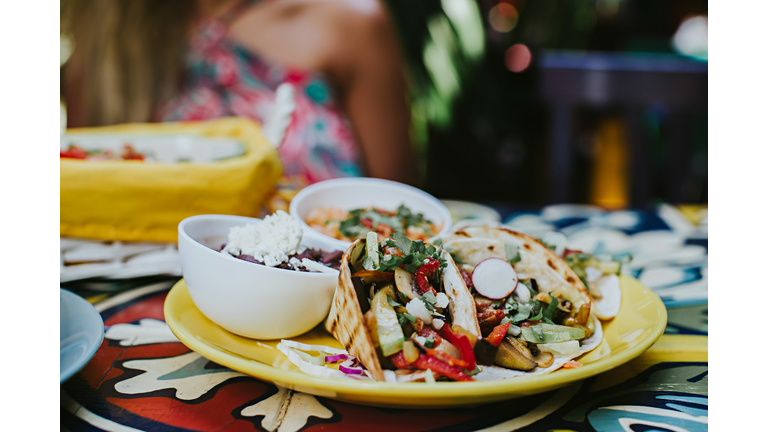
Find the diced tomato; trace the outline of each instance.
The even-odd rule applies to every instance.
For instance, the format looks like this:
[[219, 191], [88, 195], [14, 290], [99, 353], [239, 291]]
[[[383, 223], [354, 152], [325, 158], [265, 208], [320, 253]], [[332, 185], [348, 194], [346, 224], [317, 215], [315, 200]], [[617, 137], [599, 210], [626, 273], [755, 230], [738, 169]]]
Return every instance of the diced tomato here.
[[367, 228], [370, 229], [374, 228], [372, 226], [372, 220], [367, 218], [359, 220], [361, 221], [359, 222]]
[[505, 315], [504, 311], [498, 310], [489, 309], [482, 312], [477, 315], [480, 328], [483, 335], [486, 335], [493, 331], [494, 328], [500, 324]]
[[436, 373], [443, 375], [456, 381], [473, 381], [475, 380], [457, 367], [452, 366], [436, 358], [426, 354], [421, 354], [415, 362], [409, 363], [405, 360], [402, 350], [394, 355], [389, 357], [397, 368], [403, 369], [412, 367], [423, 370], [431, 370]]
[[450, 343], [456, 346], [459, 350], [461, 354], [461, 359], [466, 361], [468, 365], [467, 369], [471, 371], [475, 369], [477, 365], [473, 349], [468, 337], [465, 335], [453, 332], [448, 325], [444, 325], [441, 330], [444, 338]]
[[434, 291], [429, 282], [428, 277], [434, 274], [440, 265], [439, 261], [433, 258], [428, 258], [429, 261], [421, 266], [415, 273], [414, 275], [416, 279], [417, 285], [421, 293], [424, 294], [429, 291]]
[[433, 348], [436, 348], [442, 343], [443, 339], [437, 332], [430, 327], [425, 326], [423, 329], [418, 332], [418, 335], [427, 338], [425, 337], [433, 336], [434, 343], [433, 344]]

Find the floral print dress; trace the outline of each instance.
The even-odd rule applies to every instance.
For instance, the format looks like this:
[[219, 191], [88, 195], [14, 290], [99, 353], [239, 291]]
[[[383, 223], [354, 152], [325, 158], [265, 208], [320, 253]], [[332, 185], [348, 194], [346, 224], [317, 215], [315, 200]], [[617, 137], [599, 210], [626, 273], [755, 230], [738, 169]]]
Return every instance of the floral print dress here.
[[185, 58], [186, 79], [179, 95], [159, 105], [155, 113], [155, 121], [175, 121], [204, 120], [227, 116], [244, 116], [263, 123], [274, 102], [276, 88], [285, 81], [294, 85], [296, 106], [291, 123], [278, 150], [284, 166], [284, 176], [301, 179], [303, 183], [311, 183], [332, 178], [363, 175], [358, 148], [349, 123], [333, 99], [330, 89], [318, 73], [292, 70], [265, 61], [228, 38], [226, 25], [218, 21], [207, 20], [199, 24], [195, 36], [191, 38]]

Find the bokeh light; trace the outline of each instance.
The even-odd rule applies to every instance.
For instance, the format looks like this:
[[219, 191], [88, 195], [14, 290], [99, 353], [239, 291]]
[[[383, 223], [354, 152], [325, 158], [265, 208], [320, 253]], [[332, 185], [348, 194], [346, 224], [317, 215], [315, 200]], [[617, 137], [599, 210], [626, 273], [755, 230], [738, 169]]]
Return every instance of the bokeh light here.
[[500, 2], [489, 11], [489, 25], [495, 30], [502, 33], [509, 32], [516, 27], [518, 20], [518, 11], [512, 4], [504, 2]]
[[672, 39], [672, 45], [677, 52], [684, 55], [698, 58], [704, 60], [708, 59], [708, 18], [705, 16], [694, 16], [685, 19], [680, 25]]
[[505, 65], [510, 71], [518, 73], [524, 71], [531, 65], [532, 59], [532, 54], [529, 48], [523, 44], [516, 44], [509, 47], [505, 53]]

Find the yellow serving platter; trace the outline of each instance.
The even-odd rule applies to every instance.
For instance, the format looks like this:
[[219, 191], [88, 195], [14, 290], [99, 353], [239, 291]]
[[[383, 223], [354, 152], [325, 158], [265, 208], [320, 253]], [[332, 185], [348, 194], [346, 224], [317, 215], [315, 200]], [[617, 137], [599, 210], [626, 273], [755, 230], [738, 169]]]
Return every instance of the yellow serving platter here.
[[[304, 374], [276, 349], [277, 341], [262, 341], [245, 338], [229, 332], [207, 319], [194, 305], [183, 280], [177, 283], [167, 296], [164, 308], [166, 322], [182, 343], [213, 362], [289, 389], [350, 403], [396, 408], [440, 408], [477, 405], [506, 400], [549, 391], [601, 373], [625, 363], [643, 353], [663, 334], [667, 321], [666, 309], [657, 295], [633, 278], [621, 276], [622, 302], [620, 312], [614, 320], [603, 323], [604, 339], [595, 350], [577, 360], [585, 365], [575, 369], [559, 370], [551, 374], [495, 381], [475, 382], [393, 383], [324, 378]], [[299, 342], [343, 348], [321, 325], [309, 332], [293, 339]]]

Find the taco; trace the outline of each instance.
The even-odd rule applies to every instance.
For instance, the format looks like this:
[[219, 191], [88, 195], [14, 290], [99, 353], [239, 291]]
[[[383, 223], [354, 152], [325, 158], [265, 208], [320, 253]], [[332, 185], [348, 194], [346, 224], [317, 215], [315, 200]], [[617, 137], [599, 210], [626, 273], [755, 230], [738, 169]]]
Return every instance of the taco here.
[[479, 380], [499, 379], [548, 373], [560, 368], [580, 365], [572, 360], [596, 348], [602, 340], [602, 327], [593, 307], [593, 298], [580, 278], [553, 250], [531, 236], [504, 228], [478, 227], [467, 227], [443, 237], [442, 246], [452, 257], [466, 286], [473, 296], [481, 336], [475, 348], [477, 362], [488, 366], [475, 378]]
[[355, 241], [343, 254], [337, 288], [325, 327], [366, 369], [371, 378], [381, 381], [429, 381], [436, 379], [471, 381], [478, 370], [472, 347], [481, 335], [476, 317], [475, 302], [461, 278], [460, 271], [447, 252], [419, 240], [413, 241], [401, 233], [394, 233], [391, 237], [379, 243], [377, 233], [371, 231], [366, 238]]

